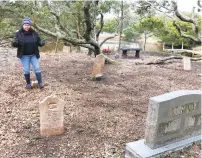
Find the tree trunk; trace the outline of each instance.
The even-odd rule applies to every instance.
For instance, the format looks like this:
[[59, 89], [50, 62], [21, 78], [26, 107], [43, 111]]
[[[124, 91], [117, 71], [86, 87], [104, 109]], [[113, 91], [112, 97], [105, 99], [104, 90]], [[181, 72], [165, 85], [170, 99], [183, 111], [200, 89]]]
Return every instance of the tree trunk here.
[[147, 35], [145, 31], [144, 36], [144, 53], [146, 51], [146, 47]]
[[121, 20], [120, 27], [120, 31], [119, 40], [119, 44], [118, 51], [120, 51], [121, 43], [122, 38], [121, 35], [122, 37], [123, 23], [123, 0], [121, 2], [121, 15], [120, 22]]
[[90, 48], [88, 51], [88, 55], [91, 56], [93, 52]]
[[93, 51], [94, 51], [95, 56], [99, 54], [100, 54], [100, 44], [99, 46], [98, 41], [97, 43], [93, 37], [92, 39], [92, 33], [95, 26], [93, 24], [93, 20], [91, 18], [90, 10], [90, 6], [92, 2], [93, 1], [85, 1], [84, 4], [84, 17], [86, 29], [85, 32], [84, 37], [87, 42], [89, 42], [89, 44], [93, 47], [94, 47]]

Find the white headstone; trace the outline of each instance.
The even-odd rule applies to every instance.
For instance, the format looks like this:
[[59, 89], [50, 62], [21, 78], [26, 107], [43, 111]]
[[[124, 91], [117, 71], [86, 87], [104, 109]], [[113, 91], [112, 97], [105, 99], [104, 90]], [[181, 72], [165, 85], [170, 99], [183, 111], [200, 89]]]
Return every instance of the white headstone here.
[[64, 118], [63, 114], [64, 106], [64, 101], [60, 100], [57, 96], [52, 95], [47, 97], [46, 97], [43, 101], [39, 103], [40, 117], [40, 132], [41, 136], [47, 136], [56, 135], [64, 133]]
[[185, 57], [183, 58], [184, 70], [191, 70], [191, 62], [190, 57]]

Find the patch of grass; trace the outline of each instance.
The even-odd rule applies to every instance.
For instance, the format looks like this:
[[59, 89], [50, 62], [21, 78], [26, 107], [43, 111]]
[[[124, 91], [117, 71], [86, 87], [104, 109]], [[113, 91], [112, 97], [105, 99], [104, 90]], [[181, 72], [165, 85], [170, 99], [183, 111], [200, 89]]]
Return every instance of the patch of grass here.
[[39, 136], [36, 136], [31, 139], [38, 140], [43, 139]]
[[29, 140], [30, 145], [34, 145], [36, 141], [43, 139], [39, 136], [33, 136], [35, 137], [31, 137]]

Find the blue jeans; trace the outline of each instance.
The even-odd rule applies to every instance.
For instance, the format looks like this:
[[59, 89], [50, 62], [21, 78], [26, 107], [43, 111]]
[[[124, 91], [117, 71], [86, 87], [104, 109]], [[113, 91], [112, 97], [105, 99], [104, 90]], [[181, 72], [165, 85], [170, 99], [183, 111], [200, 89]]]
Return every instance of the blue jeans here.
[[33, 69], [35, 73], [39, 73], [41, 72], [40, 69], [39, 63], [39, 59], [36, 59], [38, 58], [34, 55], [30, 56], [23, 55], [21, 59], [21, 64], [22, 62], [24, 74], [30, 74], [30, 62], [32, 65]]

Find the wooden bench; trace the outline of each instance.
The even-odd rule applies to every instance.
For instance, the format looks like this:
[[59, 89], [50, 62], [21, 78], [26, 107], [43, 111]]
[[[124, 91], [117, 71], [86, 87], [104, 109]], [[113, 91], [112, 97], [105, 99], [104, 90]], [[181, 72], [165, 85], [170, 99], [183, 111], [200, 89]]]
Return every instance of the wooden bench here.
[[136, 51], [135, 57], [138, 58], [140, 57], [140, 50], [142, 49], [138, 48], [121, 48], [122, 52], [122, 56], [123, 58], [127, 58], [127, 51]]

